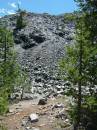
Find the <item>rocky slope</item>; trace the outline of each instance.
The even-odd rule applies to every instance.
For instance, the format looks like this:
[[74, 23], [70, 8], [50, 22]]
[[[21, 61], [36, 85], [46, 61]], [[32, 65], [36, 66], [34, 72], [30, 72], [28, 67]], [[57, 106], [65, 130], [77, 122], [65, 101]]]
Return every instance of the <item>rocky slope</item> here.
[[[65, 53], [64, 49], [64, 45], [67, 44], [69, 44], [73, 42], [74, 30], [74, 24], [73, 22], [69, 22], [64, 24], [64, 15], [54, 16], [52, 16], [48, 14], [41, 14], [27, 13], [24, 19], [25, 19], [26, 23], [27, 23], [26, 27], [20, 30], [16, 31], [14, 31], [15, 49], [17, 52], [18, 56], [18, 60], [20, 64], [21, 64], [23, 69], [27, 69], [26, 70], [29, 74], [30, 79], [32, 82], [32, 86], [34, 86], [32, 90], [32, 92], [33, 92], [37, 91], [40, 95], [41, 94], [44, 92], [46, 96], [51, 95], [49, 94], [53, 92], [55, 93], [57, 92], [58, 94], [63, 93], [63, 91], [65, 84], [57, 78], [58, 74], [58, 60], [63, 57]], [[0, 20], [0, 23], [6, 24], [6, 26], [12, 30], [14, 30], [16, 26], [16, 16], [18, 15], [9, 15], [11, 16], [6, 16]]]

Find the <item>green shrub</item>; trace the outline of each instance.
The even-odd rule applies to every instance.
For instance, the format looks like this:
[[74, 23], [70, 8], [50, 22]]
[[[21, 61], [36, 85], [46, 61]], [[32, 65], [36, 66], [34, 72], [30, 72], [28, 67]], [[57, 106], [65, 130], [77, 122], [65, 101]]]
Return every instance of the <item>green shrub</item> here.
[[7, 130], [7, 128], [5, 126], [0, 124], [0, 130]]

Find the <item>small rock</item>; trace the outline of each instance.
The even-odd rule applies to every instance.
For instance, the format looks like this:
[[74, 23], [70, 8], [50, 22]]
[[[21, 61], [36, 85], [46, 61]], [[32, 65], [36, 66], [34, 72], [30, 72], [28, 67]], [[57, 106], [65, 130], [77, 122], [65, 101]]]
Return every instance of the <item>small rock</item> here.
[[30, 130], [30, 127], [26, 127], [26, 130]]
[[22, 124], [20, 125], [25, 126], [26, 126], [27, 122], [28, 121], [22, 120]]
[[64, 91], [62, 90], [58, 91], [57, 90], [57, 94], [64, 94]]
[[36, 128], [34, 127], [30, 130], [39, 130], [39, 128]]
[[9, 113], [14, 113], [15, 111], [15, 110], [10, 108], [9, 111]]
[[43, 98], [39, 100], [38, 105], [43, 105], [47, 104], [47, 98]]
[[41, 83], [41, 78], [37, 78], [39, 79], [35, 79], [35, 82], [39, 83], [40, 81]]
[[55, 108], [64, 108], [64, 104], [60, 103], [61, 104], [56, 104], [52, 107]]
[[33, 122], [38, 122], [39, 118], [37, 114], [32, 113], [29, 117], [32, 123]]
[[69, 119], [66, 119], [65, 122], [69, 122]]
[[61, 118], [63, 121], [66, 117], [67, 116], [63, 113], [60, 113], [56, 115], [55, 118]]
[[59, 92], [61, 90], [61, 86], [57, 85], [56, 87]]

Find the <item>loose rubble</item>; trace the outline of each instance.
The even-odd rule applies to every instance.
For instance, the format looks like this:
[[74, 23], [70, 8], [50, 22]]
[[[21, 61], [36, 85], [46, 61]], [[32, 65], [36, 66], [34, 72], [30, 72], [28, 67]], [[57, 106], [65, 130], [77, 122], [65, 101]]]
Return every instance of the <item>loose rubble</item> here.
[[[63, 81], [58, 78], [59, 77], [58, 64], [59, 59], [63, 57], [65, 54], [64, 46], [67, 44], [71, 44], [74, 42], [75, 26], [73, 22], [64, 23], [64, 15], [60, 15], [56, 16], [47, 14], [43, 14], [27, 13], [25, 17], [24, 18], [27, 24], [26, 27], [20, 30], [15, 30], [16, 22], [16, 18], [17, 14], [6, 16], [0, 20], [3, 25], [5, 23], [7, 27], [13, 31], [15, 44], [15, 49], [17, 53], [17, 59], [20, 64], [22, 67], [22, 69], [27, 71], [29, 75], [30, 80], [32, 83], [33, 90], [34, 96], [38, 94], [38, 95], [42, 95], [42, 97], [48, 97], [52, 95], [56, 95], [64, 94], [64, 90], [65, 86]], [[28, 99], [32, 97], [27, 96], [25, 97], [24, 95], [24, 99]]]

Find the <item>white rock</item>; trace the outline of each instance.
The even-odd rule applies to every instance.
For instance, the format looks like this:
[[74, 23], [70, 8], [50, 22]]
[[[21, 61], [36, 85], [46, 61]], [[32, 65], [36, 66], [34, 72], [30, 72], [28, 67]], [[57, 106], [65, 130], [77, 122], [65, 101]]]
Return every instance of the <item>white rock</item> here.
[[33, 113], [29, 116], [32, 123], [33, 122], [37, 122], [39, 119], [38, 115]]
[[66, 119], [65, 122], [69, 122], [69, 119]]
[[10, 108], [9, 111], [9, 113], [14, 113], [15, 111], [15, 110]]
[[26, 130], [30, 130], [30, 127], [26, 127]]
[[57, 108], [64, 108], [64, 104], [60, 103], [61, 104], [55, 104], [54, 107]]
[[39, 128], [32, 127], [32, 130], [39, 130]]

